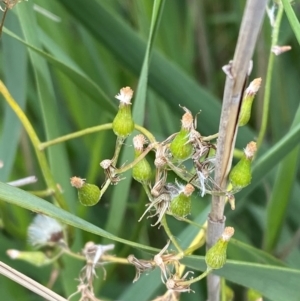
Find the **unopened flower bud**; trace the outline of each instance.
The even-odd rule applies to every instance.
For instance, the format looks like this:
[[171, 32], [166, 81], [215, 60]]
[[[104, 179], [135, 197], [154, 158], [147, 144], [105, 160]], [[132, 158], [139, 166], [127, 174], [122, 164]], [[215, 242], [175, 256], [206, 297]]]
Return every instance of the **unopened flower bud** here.
[[[142, 159], [136, 164], [134, 166], [132, 170], [132, 175], [135, 180], [141, 183], [148, 183], [151, 179], [152, 172], [151, 167], [149, 163], [145, 157]], [[146, 142], [146, 141], [145, 137], [141, 134], [134, 137], [133, 142], [135, 153], [135, 158], [138, 158], [143, 152], [143, 146]]]
[[98, 203], [101, 197], [101, 191], [99, 187], [93, 184], [89, 184], [85, 182], [85, 179], [82, 179], [78, 177], [72, 177], [70, 180], [72, 186], [78, 189], [78, 197], [81, 204], [85, 206], [92, 206]]
[[243, 126], [247, 124], [250, 118], [251, 114], [251, 110], [253, 101], [256, 94], [260, 87], [262, 79], [260, 78], [256, 78], [251, 82], [249, 86], [245, 91], [243, 99], [239, 118], [239, 126]]
[[247, 301], [263, 301], [262, 295], [258, 292], [252, 289], [248, 289], [247, 292]]
[[181, 192], [176, 196], [172, 199], [170, 206], [170, 212], [176, 217], [182, 218], [185, 217], [191, 213], [191, 196], [193, 192], [195, 189], [191, 184], [187, 184]]
[[26, 252], [28, 251], [21, 251], [10, 249], [11, 250], [7, 250], [7, 255], [12, 259], [17, 259], [25, 261], [35, 266], [36, 266], [40, 267], [51, 263], [52, 262], [45, 254], [45, 253], [38, 251]]
[[226, 254], [228, 242], [233, 235], [234, 233], [234, 228], [232, 227], [226, 227], [222, 235], [218, 240], [215, 245], [212, 246], [207, 252], [205, 256], [205, 260], [207, 265], [207, 269], [218, 269], [222, 268], [226, 261], [227, 254]]
[[182, 161], [188, 158], [192, 155], [193, 150], [193, 146], [192, 145], [189, 141], [189, 136], [190, 132], [193, 127], [193, 117], [191, 113], [186, 109], [186, 112], [183, 116], [181, 122], [182, 122], [182, 126], [180, 131], [173, 140], [170, 145], [170, 151], [174, 159]]
[[234, 300], [234, 296], [235, 296], [234, 292], [230, 286], [226, 285], [225, 286], [225, 300], [228, 301], [232, 301]]
[[251, 171], [251, 163], [255, 154], [257, 149], [256, 144], [255, 142], [250, 142], [246, 147], [244, 151], [243, 157], [240, 160], [232, 169], [229, 175], [229, 179], [232, 185], [233, 189], [233, 190], [238, 191], [244, 187], [245, 187], [251, 183], [252, 176]]
[[134, 129], [134, 123], [132, 118], [131, 109], [131, 104], [130, 100], [131, 100], [133, 94], [133, 90], [129, 87], [125, 87], [120, 90], [120, 93], [115, 97], [120, 100], [119, 110], [118, 111], [116, 116], [113, 121], [112, 127], [114, 132], [118, 137], [125, 138], [129, 135], [131, 134]]

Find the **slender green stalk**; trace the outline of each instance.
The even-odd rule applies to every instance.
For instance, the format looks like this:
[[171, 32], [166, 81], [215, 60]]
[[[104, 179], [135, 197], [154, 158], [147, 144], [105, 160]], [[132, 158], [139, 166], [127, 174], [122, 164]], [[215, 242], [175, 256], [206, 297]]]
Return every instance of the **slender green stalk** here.
[[218, 138], [219, 134], [220, 133], [217, 133], [215, 134], [203, 137], [202, 138], [203, 141], [210, 141]]
[[40, 151], [39, 147], [40, 141], [37, 135], [30, 122], [22, 110], [17, 103], [10, 94], [5, 86], [1, 80], [0, 83], [0, 91], [3, 95], [5, 99], [12, 109], [16, 114], [23, 125], [33, 145], [42, 173], [48, 188], [54, 191], [54, 195], [55, 199], [60, 207], [66, 210], [68, 210], [67, 204], [62, 194], [56, 184], [49, 167], [45, 153]]
[[294, 11], [293, 12], [292, 4], [293, 6], [293, 1], [289, 0], [281, 0], [283, 6], [287, 17], [292, 28], [296, 38], [297, 38], [298, 44], [300, 44], [300, 24]]
[[[257, 147], [259, 148], [261, 145], [265, 136], [267, 127], [269, 113], [270, 105], [271, 84], [272, 80], [275, 54], [271, 52], [270, 52], [266, 79], [265, 90], [263, 105], [263, 113], [261, 125], [257, 141]], [[272, 38], [271, 47], [276, 46], [278, 42], [279, 31], [283, 14], [283, 7], [281, 3], [279, 3], [278, 6], [278, 10], [272, 33]]]
[[179, 256], [183, 255], [184, 253], [183, 251], [174, 237], [174, 236], [171, 232], [167, 223], [166, 216], [164, 215], [161, 221], [162, 226], [163, 226], [166, 233], [173, 244], [176, 248], [179, 253]]
[[112, 123], [107, 123], [109, 124], [105, 124], [97, 126], [92, 127], [82, 130], [69, 134], [56, 138], [52, 140], [47, 141], [39, 144], [39, 149], [42, 150], [50, 146], [57, 144], [73, 139], [78, 138], [85, 135], [101, 131], [105, 130], [112, 129]]
[[[65, 142], [69, 140], [81, 137], [88, 134], [99, 132], [104, 130], [108, 130], [112, 129], [112, 123], [108, 123], [106, 124], [100, 125], [92, 127], [82, 130], [69, 134], [50, 140], [45, 142], [39, 143], [39, 150], [43, 150], [48, 147], [57, 144]], [[148, 130], [141, 126], [135, 124], [135, 129], [139, 131], [146, 136], [151, 143], [157, 142], [155, 138]]]
[[158, 145], [158, 143], [152, 143], [146, 148], [140, 156], [139, 156], [133, 161], [127, 165], [124, 166], [116, 170], [116, 174], [119, 174], [124, 172], [130, 169], [143, 159], [150, 151]]
[[234, 149], [233, 156], [233, 157], [237, 159], [241, 159], [244, 154], [244, 152], [243, 151], [238, 149]]
[[148, 197], [149, 201], [152, 201], [152, 196], [149, 188], [148, 185], [147, 185], [144, 183], [142, 183], [143, 188], [146, 193], [147, 197]]
[[31, 191], [27, 191], [27, 192], [32, 194], [41, 198], [47, 197], [53, 195], [54, 191], [50, 189], [45, 189], [47, 190]]
[[212, 273], [212, 269], [207, 269], [206, 271], [201, 274], [197, 277], [196, 278], [192, 278], [191, 280], [184, 281], [180, 281], [180, 285], [184, 286], [192, 284], [201, 280], [207, 276], [211, 271]]
[[[178, 218], [177, 219], [179, 220], [185, 222], [194, 226], [198, 228], [202, 228], [202, 227], [201, 225], [186, 218], [182, 217]], [[171, 213], [170, 215], [172, 215]]]
[[116, 166], [120, 153], [120, 152], [122, 148], [123, 142], [124, 144], [124, 139], [119, 137], [117, 137], [115, 150], [112, 160], [112, 165], [115, 166]]
[[101, 198], [107, 189], [110, 185], [111, 183], [111, 179], [108, 178], [106, 181], [104, 186], [102, 188], [101, 186], [101, 191], [100, 200]]

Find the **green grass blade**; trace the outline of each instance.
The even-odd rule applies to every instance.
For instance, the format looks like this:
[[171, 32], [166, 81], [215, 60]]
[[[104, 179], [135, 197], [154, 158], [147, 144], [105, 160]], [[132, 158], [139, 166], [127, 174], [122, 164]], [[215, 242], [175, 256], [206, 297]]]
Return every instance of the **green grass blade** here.
[[[277, 174], [276, 180], [273, 188], [271, 197], [268, 203], [267, 218], [264, 241], [264, 246], [267, 251], [271, 252], [275, 247], [278, 241], [279, 236], [281, 232], [282, 226], [285, 218], [288, 205], [290, 202], [291, 193], [293, 188], [298, 167], [300, 147], [298, 146], [292, 150], [292, 152], [281, 161]], [[300, 107], [298, 107], [291, 129], [295, 128], [296, 126], [300, 124]]]
[[[26, 96], [26, 82], [23, 80], [27, 72], [27, 55], [25, 47], [21, 46], [13, 39], [7, 36], [3, 36], [2, 39], [3, 54], [4, 58], [9, 56], [9, 59], [3, 59], [3, 74], [5, 79], [5, 83], [14, 98], [17, 101], [21, 108], [25, 108]], [[17, 117], [8, 105], [4, 102], [4, 116], [1, 130], [0, 147], [0, 157], [4, 164], [1, 170], [0, 177], [1, 181], [7, 181], [13, 167], [21, 130], [21, 125]], [[10, 29], [19, 34], [21, 34], [20, 26], [15, 15], [9, 14], [6, 20], [6, 24]]]
[[[299, 270], [292, 269], [281, 267], [250, 263], [228, 260], [222, 269], [214, 271], [214, 273], [228, 280], [240, 285], [252, 288], [258, 291], [266, 297], [274, 301], [284, 301], [288, 300], [293, 301], [298, 301], [299, 299], [298, 291], [300, 272]], [[206, 271], [206, 265], [204, 262], [203, 257], [197, 256], [191, 256], [182, 260], [183, 263], [194, 269], [202, 271]]]
[[111, 234], [108, 232], [99, 228], [88, 222], [42, 199], [32, 195], [22, 190], [0, 182], [0, 200], [15, 205], [22, 207], [34, 212], [44, 214], [60, 221], [63, 223], [70, 225], [88, 232], [93, 233], [102, 237], [131, 246], [137, 248], [149, 251], [155, 252], [159, 251], [157, 249], [143, 245], [123, 239]]
[[[29, 54], [35, 76], [37, 93], [41, 108], [41, 114], [43, 118], [46, 137], [48, 139], [55, 138], [60, 136], [60, 130], [57, 126], [57, 119], [61, 116], [59, 113], [53, 85], [48, 67], [45, 60], [33, 51], [29, 49]], [[70, 187], [69, 181], [70, 175], [70, 169], [64, 146], [62, 145], [58, 145], [48, 150], [49, 161], [53, 175], [64, 191], [64, 195], [70, 208], [74, 208], [74, 202], [72, 201], [75, 197], [75, 194]], [[27, 43], [32, 45], [37, 48], [41, 48], [37, 23], [33, 8], [33, 3], [28, 2], [26, 5], [21, 5], [17, 6], [18, 15], [24, 36]]]
[[298, 20], [292, 8], [290, 0], [282, 0], [282, 4], [284, 8], [286, 14], [288, 18], [290, 24], [296, 37], [299, 44], [300, 46], [300, 25]]
[[66, 54], [62, 52], [58, 45], [48, 37], [45, 33], [41, 32], [42, 36], [42, 40], [47, 48], [55, 57], [46, 53], [39, 48], [30, 43], [28, 43], [10, 31], [8, 29], [4, 28], [3, 32], [14, 38], [22, 43], [44, 58], [50, 63], [57, 68], [63, 72], [83, 91], [88, 95], [95, 101], [101, 98], [101, 103], [103, 106], [103, 108], [112, 114], [116, 112], [116, 106], [95, 82], [88, 77]]
[[159, 22], [162, 12], [165, 0], [156, 0], [153, 5], [152, 18], [150, 28], [150, 34], [149, 34], [147, 46], [141, 72], [137, 89], [136, 97], [133, 108], [133, 115], [135, 122], [141, 125], [145, 124], [144, 123], [145, 111], [146, 100], [147, 88], [147, 84], [149, 69], [150, 60], [151, 54], [151, 50], [153, 47], [154, 40], [158, 29]]

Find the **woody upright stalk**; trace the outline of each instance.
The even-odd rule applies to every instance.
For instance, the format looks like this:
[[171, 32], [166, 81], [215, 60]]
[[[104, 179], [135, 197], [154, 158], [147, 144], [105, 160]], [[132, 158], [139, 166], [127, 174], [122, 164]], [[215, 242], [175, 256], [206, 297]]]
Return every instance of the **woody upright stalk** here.
[[[231, 165], [232, 157], [236, 138], [241, 101], [243, 89], [259, 31], [264, 17], [265, 9], [267, 2], [266, 0], [248, 0], [246, 4], [233, 61], [229, 66], [225, 85], [220, 123], [219, 128], [219, 135], [217, 147], [216, 159], [215, 182], [222, 190], [226, 190], [227, 178]], [[208, 219], [207, 242], [207, 249], [211, 248], [216, 242], [223, 232], [225, 223], [224, 209], [225, 203], [225, 196], [218, 196], [216, 195], [212, 197], [211, 210]], [[220, 277], [213, 274], [208, 276], [207, 284], [208, 290], [208, 301], [219, 301], [220, 297]]]

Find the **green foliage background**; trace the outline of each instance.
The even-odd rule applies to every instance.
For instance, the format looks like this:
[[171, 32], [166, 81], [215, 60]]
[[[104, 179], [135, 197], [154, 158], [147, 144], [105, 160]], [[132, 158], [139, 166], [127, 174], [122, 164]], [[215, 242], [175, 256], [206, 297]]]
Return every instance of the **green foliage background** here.
[[[142, 124], [160, 141], [179, 130], [182, 111], [178, 104], [188, 107], [194, 114], [201, 110], [198, 120], [198, 129], [202, 135], [215, 134], [218, 130], [225, 76], [221, 69], [232, 57], [238, 36], [245, 1], [196, 1], [166, 0], [157, 14], [155, 39], [150, 42], [152, 52], [148, 76], [146, 67], [141, 73], [151, 22], [153, 1], [111, 0], [50, 0], [31, 0], [21, 3], [8, 13], [5, 23], [5, 31], [1, 38], [1, 56], [0, 75], [10, 92], [26, 113], [42, 142], [73, 132], [112, 121], [117, 109], [117, 101], [114, 97], [122, 86], [130, 86], [137, 92], [134, 101], [134, 116], [137, 123]], [[236, 292], [238, 300], [243, 300], [243, 285], [256, 289], [271, 300], [299, 300], [298, 287], [300, 274], [299, 219], [300, 206], [299, 165], [300, 114], [299, 107], [300, 49], [293, 30], [299, 24], [290, 22], [284, 15], [280, 30], [279, 45], [292, 45], [293, 50], [276, 58], [272, 76], [271, 99], [267, 135], [254, 166], [252, 184], [236, 196], [236, 211], [226, 210], [226, 224], [235, 227], [237, 240], [230, 244], [227, 265], [218, 273], [227, 279]], [[10, 260], [5, 253], [7, 249], [30, 249], [26, 240], [26, 230], [34, 215], [32, 211], [41, 211], [76, 227], [73, 250], [80, 251], [88, 240], [104, 244], [117, 240], [114, 254], [126, 257], [133, 252], [138, 257], [150, 258], [149, 254], [141, 250], [144, 245], [160, 249], [165, 245], [167, 238], [163, 229], [151, 228], [151, 220], [137, 221], [145, 209], [146, 197], [141, 186], [131, 181], [130, 172], [126, 173], [126, 179], [116, 186], [111, 186], [98, 205], [93, 208], [82, 207], [77, 200], [76, 192], [69, 184], [70, 177], [76, 175], [100, 186], [105, 179], [98, 162], [112, 157], [115, 145], [115, 137], [111, 130], [92, 134], [50, 147], [47, 151], [50, 167], [56, 181], [63, 189], [71, 215], [29, 194], [4, 184], [0, 186], [1, 241], [0, 256], [1, 260], [43, 284], [47, 284], [52, 267], [36, 268], [24, 263]], [[1, 96], [0, 157], [5, 166], [0, 170], [0, 180], [4, 182], [35, 174], [40, 181], [25, 190], [43, 190], [45, 185], [33, 148], [17, 117]], [[103, 282], [101, 269], [95, 289], [98, 295], [113, 300], [150, 300], [164, 291], [157, 270], [133, 284], [134, 271], [132, 267], [107, 265], [108, 278]], [[272, 30], [266, 17], [257, 45], [254, 57], [254, 68], [250, 78], [261, 77], [265, 82]], [[76, 290], [76, 280], [83, 263], [64, 258], [60, 275], [52, 289], [66, 297]], [[257, 137], [260, 128], [264, 90], [264, 83], [256, 98], [250, 125], [240, 129], [237, 140], [237, 148], [242, 148]], [[41, 300], [41, 298], [0, 275], [0, 288], [2, 300]], [[173, 233], [183, 246], [187, 246], [199, 230], [170, 218], [169, 222]], [[192, 219], [202, 224], [206, 219], [211, 198], [197, 195], [193, 201]], [[191, 286], [196, 293], [182, 295], [182, 300], [206, 300], [205, 281]], [[204, 270], [203, 248], [185, 260], [186, 264], [196, 270]], [[126, 142], [120, 164], [132, 159], [130, 137]], [[42, 7], [59, 17], [58, 22], [34, 10], [34, 4]], [[300, 13], [299, 1], [295, 1], [293, 8], [296, 14]], [[122, 242], [119, 238], [138, 243]]]

